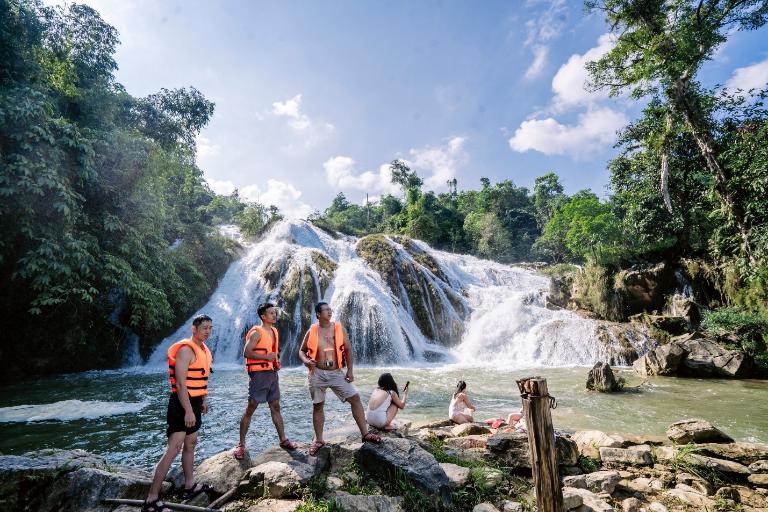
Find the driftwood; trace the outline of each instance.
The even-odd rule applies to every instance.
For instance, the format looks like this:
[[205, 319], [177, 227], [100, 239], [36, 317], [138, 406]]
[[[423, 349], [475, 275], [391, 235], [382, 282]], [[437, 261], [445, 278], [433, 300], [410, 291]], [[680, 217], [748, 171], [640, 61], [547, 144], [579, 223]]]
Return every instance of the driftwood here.
[[218, 509], [222, 506], [227, 503], [233, 498], [234, 498], [237, 493], [238, 488], [236, 487], [231, 489], [211, 503], [209, 504], [209, 508], [214, 509]]
[[532, 470], [537, 501], [537, 512], [565, 512], [562, 492], [558, 469], [554, 432], [551, 416], [550, 408], [555, 406], [554, 398], [549, 396], [546, 379], [539, 377], [530, 377], [517, 381], [521, 395], [530, 448]]
[[[169, 509], [190, 512], [216, 512], [216, 510], [212, 508], [194, 506], [190, 505], [173, 503], [163, 501], [164, 506]], [[143, 505], [144, 501], [135, 499], [103, 499], [102, 502], [106, 504], [118, 504], [131, 505], [139, 507]]]

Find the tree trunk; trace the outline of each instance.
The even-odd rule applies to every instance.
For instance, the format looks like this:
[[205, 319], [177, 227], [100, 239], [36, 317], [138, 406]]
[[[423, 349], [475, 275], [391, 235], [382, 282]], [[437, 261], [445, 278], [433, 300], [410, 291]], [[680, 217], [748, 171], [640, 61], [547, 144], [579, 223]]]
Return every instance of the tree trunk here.
[[700, 108], [691, 95], [686, 78], [680, 78], [675, 81], [672, 93], [672, 99], [676, 109], [682, 113], [691, 132], [708, 167], [714, 176], [717, 194], [727, 214], [735, 223], [742, 241], [741, 245], [742, 255], [748, 258], [754, 264], [754, 258], [752, 254], [749, 237], [750, 232], [745, 213], [740, 203], [736, 201], [727, 187], [731, 177], [729, 171], [717, 161], [714, 152], [714, 142], [712, 136], [701, 118]]

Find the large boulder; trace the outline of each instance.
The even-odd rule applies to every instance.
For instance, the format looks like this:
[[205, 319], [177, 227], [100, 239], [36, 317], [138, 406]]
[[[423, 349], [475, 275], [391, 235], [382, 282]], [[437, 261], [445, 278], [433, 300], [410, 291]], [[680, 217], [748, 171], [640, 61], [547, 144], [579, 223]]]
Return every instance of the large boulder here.
[[624, 440], [619, 436], [615, 436], [609, 435], [601, 431], [593, 430], [587, 431], [578, 431], [571, 436], [572, 439], [576, 444], [580, 453], [584, 456], [600, 460], [599, 448], [604, 447], [619, 448], [623, 446]]
[[679, 369], [679, 375], [702, 377], [711, 376], [740, 377], [746, 374], [751, 366], [751, 361], [743, 352], [725, 349], [713, 340], [706, 338], [698, 338], [679, 342], [680, 346], [686, 351], [686, 355]]
[[674, 423], [669, 426], [666, 431], [668, 438], [677, 444], [700, 443], [732, 443], [734, 440], [707, 421], [702, 419], [686, 419]]
[[614, 287], [620, 298], [623, 308], [623, 312], [626, 317], [639, 313], [658, 311], [662, 311], [666, 304], [666, 297], [672, 294], [678, 283], [674, 268], [670, 265], [663, 262], [653, 266], [639, 267], [619, 272], [615, 277], [615, 283]]
[[598, 362], [590, 371], [587, 378], [586, 387], [589, 390], [604, 392], [611, 392], [620, 391], [621, 387], [617, 381], [610, 366], [606, 363]]
[[195, 480], [200, 483], [209, 485], [217, 494], [223, 494], [236, 487], [242, 479], [245, 472], [253, 466], [253, 462], [248, 454], [241, 460], [236, 460], [230, 449], [219, 453], [202, 461], [199, 466], [195, 469]]
[[145, 499], [151, 483], [151, 474], [143, 471], [125, 468], [120, 472], [112, 472], [101, 469], [83, 467], [65, 475], [54, 483], [46, 493], [45, 505], [37, 510], [54, 510], [64, 512], [72, 511], [105, 512], [111, 510], [113, 506], [103, 504], [102, 499], [109, 498]]
[[358, 461], [361, 467], [373, 473], [382, 473], [390, 475], [396, 472], [401, 472], [415, 485], [429, 495], [438, 496], [445, 502], [450, 502], [450, 481], [444, 470], [439, 465], [432, 454], [423, 449], [414, 441], [402, 438], [394, 438], [390, 439], [383, 439], [381, 443], [365, 443], [358, 453]]
[[244, 480], [241, 484], [241, 491], [258, 497], [264, 497], [279, 498], [289, 496], [300, 496], [302, 487], [307, 485], [314, 475], [312, 467], [308, 464], [292, 460], [288, 462], [269, 461], [253, 467], [245, 473]]
[[763, 459], [768, 459], [768, 444], [762, 443], [733, 442], [735, 443], [716, 443], [700, 444], [697, 446], [699, 453], [712, 456], [717, 458], [731, 460], [745, 465], [749, 465]]
[[673, 343], [666, 345], [662, 345], [648, 352], [633, 363], [633, 367], [637, 373], [643, 376], [664, 375], [675, 375], [687, 352], [678, 344]]
[[308, 451], [309, 445], [305, 443], [298, 443], [298, 448], [295, 450], [286, 450], [277, 446], [273, 446], [262, 452], [252, 459], [251, 467], [256, 466], [267, 462], [274, 461], [288, 463], [296, 462], [309, 465], [315, 475], [319, 474], [327, 469], [330, 463], [332, 449], [334, 449], [336, 445], [327, 444], [319, 449], [315, 456], [309, 456]]

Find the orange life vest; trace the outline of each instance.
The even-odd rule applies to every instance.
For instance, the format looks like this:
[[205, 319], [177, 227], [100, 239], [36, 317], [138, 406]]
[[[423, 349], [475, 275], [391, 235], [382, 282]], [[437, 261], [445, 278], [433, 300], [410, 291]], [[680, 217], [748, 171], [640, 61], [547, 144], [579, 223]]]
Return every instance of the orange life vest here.
[[[334, 322], [334, 340], [335, 344], [336, 360], [340, 368], [346, 366], [345, 359], [345, 351], [343, 339], [343, 332], [341, 324], [338, 322]], [[307, 342], [307, 352], [308, 356], [316, 361], [318, 360], [319, 332], [319, 324], [311, 324], [309, 331], [309, 336]]]
[[191, 362], [187, 370], [186, 385], [187, 390], [190, 397], [204, 396], [208, 394], [208, 379], [211, 372], [212, 354], [204, 342], [201, 347], [190, 339], [185, 339], [173, 344], [168, 350], [168, 357], [169, 373], [172, 393], [177, 393], [175, 374], [176, 354], [182, 347], [187, 346], [193, 350], [195, 357], [195, 361]]
[[248, 332], [245, 337], [246, 345], [251, 335], [258, 330], [261, 335], [254, 348], [254, 352], [261, 354], [275, 353], [275, 361], [262, 360], [246, 358], [246, 368], [248, 372], [274, 370], [280, 368], [280, 364], [278, 359], [279, 355], [279, 337], [277, 329], [274, 327], [271, 328], [273, 336], [271, 341], [268, 331], [262, 326], [253, 326]]

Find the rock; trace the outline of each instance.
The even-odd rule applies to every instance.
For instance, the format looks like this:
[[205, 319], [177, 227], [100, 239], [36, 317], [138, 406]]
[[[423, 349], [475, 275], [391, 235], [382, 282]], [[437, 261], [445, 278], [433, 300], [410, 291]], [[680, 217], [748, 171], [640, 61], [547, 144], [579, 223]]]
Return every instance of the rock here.
[[524, 508], [521, 503], [509, 500], [505, 500], [502, 504], [501, 512], [523, 512]]
[[714, 375], [729, 377], [743, 376], [751, 367], [751, 361], [743, 352], [725, 349], [713, 340], [705, 338], [687, 340], [679, 343], [687, 353], [678, 372], [681, 375], [703, 377]]
[[622, 512], [639, 512], [642, 504], [637, 498], [627, 498], [622, 501]]
[[754, 473], [768, 473], [768, 460], [759, 460], [749, 465], [748, 469]]
[[600, 459], [599, 448], [604, 447], [610, 447], [615, 448], [622, 447], [623, 440], [620, 440], [603, 432], [595, 430], [590, 430], [586, 431], [578, 431], [570, 437], [576, 444], [581, 455], [595, 459]]
[[449, 419], [441, 420], [433, 421], [434, 420], [412, 422], [412, 430], [429, 429], [437, 429], [443, 427], [451, 427], [456, 425], [453, 421]]
[[569, 488], [564, 488], [564, 490], [569, 489], [569, 492], [577, 494], [582, 498], [582, 505], [575, 508], [576, 511], [581, 512], [613, 512], [614, 510], [612, 506], [595, 494], [585, 489]]
[[[530, 454], [527, 434], [518, 432], [498, 432], [487, 438], [486, 448], [491, 459], [502, 462], [508, 466], [530, 469]], [[577, 465], [579, 452], [577, 444], [570, 438], [563, 436], [556, 436], [556, 444], [559, 465], [572, 466]]]
[[230, 449], [219, 453], [202, 461], [195, 471], [194, 475], [197, 482], [211, 486], [217, 494], [224, 494], [229, 490], [236, 487], [243, 478], [245, 472], [253, 466], [252, 460], [246, 451], [245, 457], [241, 460], [236, 460]]
[[610, 366], [606, 363], [598, 362], [594, 366], [590, 371], [587, 378], [586, 387], [587, 389], [601, 392], [611, 392], [620, 391], [621, 387], [617, 381]]
[[476, 484], [485, 489], [493, 489], [503, 482], [503, 473], [498, 469], [487, 467], [476, 467], [471, 469], [471, 474], [473, 479]]
[[636, 372], [642, 376], [667, 375], [675, 375], [682, 361], [687, 352], [678, 344], [672, 343], [659, 346], [648, 352], [633, 363], [633, 367]]
[[607, 462], [636, 465], [653, 465], [653, 460], [651, 450], [649, 446], [645, 445], [640, 445], [627, 448], [617, 448], [603, 447], [599, 449], [600, 457], [603, 462]]
[[707, 444], [701, 444], [697, 446], [700, 453], [710, 455], [718, 458], [731, 460], [746, 465], [751, 464], [759, 460], [768, 458], [768, 444], [762, 443], [752, 443], [737, 442], [726, 444], [717, 443]]
[[[319, 474], [327, 469], [330, 463], [332, 445], [329, 443], [319, 449], [316, 456], [308, 456], [309, 443], [297, 443], [299, 447], [295, 450], [286, 450], [275, 445], [271, 447], [252, 458], [252, 467], [268, 462], [278, 462], [291, 463], [296, 462], [309, 465], [312, 469], [314, 475]], [[360, 443], [353, 443], [344, 445], [348, 451], [354, 451], [356, 446], [362, 445]], [[350, 462], [355, 459], [353, 457]]]
[[[363, 442], [357, 442], [355, 443], [342, 443], [327, 445], [329, 457], [330, 471], [336, 472], [346, 467], [355, 462], [358, 450], [363, 446]], [[323, 450], [326, 447], [322, 447], [315, 458], [319, 459]]]
[[566, 510], [575, 509], [579, 507], [583, 504], [583, 499], [581, 495], [575, 492], [572, 488], [564, 487], [562, 490], [564, 507]]
[[646, 434], [627, 434], [623, 435], [611, 434], [611, 438], [620, 439], [624, 442], [621, 447], [626, 447], [634, 445], [640, 445], [645, 444], [653, 446], [661, 446], [669, 443], [667, 436]]
[[663, 489], [664, 485], [662, 481], [654, 478], [641, 477], [626, 481], [623, 485], [626, 488], [637, 492], [646, 493], [651, 493], [655, 491], [659, 491]]
[[689, 487], [695, 491], [707, 495], [711, 495], [714, 493], [714, 489], [710, 483], [704, 479], [695, 475], [683, 472], [684, 473], [678, 473], [675, 478], [678, 483]]
[[675, 459], [679, 450], [675, 447], [667, 446], [660, 446], [655, 448], [655, 456], [658, 461], [670, 461]]
[[471, 435], [475, 435], [490, 434], [491, 430], [486, 427], [486, 426], [474, 423], [467, 423], [465, 424], [457, 425], [451, 429], [451, 435], [454, 437], [458, 437]]
[[668, 438], [677, 444], [702, 443], [733, 443], [734, 440], [707, 421], [702, 419], [687, 419], [670, 424], [666, 431]]
[[583, 474], [585, 472], [578, 466], [560, 466], [560, 472], [561, 476], [574, 476]]
[[625, 318], [637, 313], [657, 311], [662, 311], [666, 305], [666, 297], [673, 294], [678, 285], [674, 267], [667, 263], [663, 262], [655, 265], [635, 268], [619, 272], [615, 277], [615, 288], [620, 298]]
[[247, 471], [244, 477], [247, 481], [244, 491], [259, 497], [265, 497], [280, 498], [286, 496], [298, 496], [301, 492], [301, 487], [306, 485], [314, 475], [311, 465], [296, 461], [285, 462], [271, 461], [253, 467]]
[[380, 473], [390, 474], [396, 470], [401, 470], [413, 484], [430, 495], [438, 495], [444, 502], [449, 502], [450, 482], [445, 472], [439, 465], [432, 454], [423, 449], [414, 440], [399, 439], [383, 439], [381, 443], [365, 443], [358, 453], [358, 461], [363, 468], [373, 473]]
[[733, 488], [738, 494], [738, 502], [747, 507], [765, 507], [768, 502], [768, 496], [765, 489], [752, 489], [746, 486], [740, 485], [734, 485]]
[[66, 474], [45, 491], [45, 505], [39, 510], [76, 511], [88, 511], [95, 512], [111, 510], [112, 507], [102, 504], [102, 499], [117, 497], [132, 499], [141, 499], [145, 498], [151, 483], [151, 474], [137, 470], [123, 473], [112, 473], [101, 469], [82, 467]]
[[735, 488], [726, 486], [718, 489], [715, 494], [715, 499], [729, 500], [738, 502], [740, 500], [738, 491]]
[[302, 500], [283, 500], [268, 498], [257, 502], [246, 509], [249, 512], [295, 512], [302, 504]]
[[686, 332], [690, 327], [688, 319], [683, 316], [669, 315], [643, 315], [645, 316], [644, 320], [646, 324], [657, 329], [659, 329], [673, 335], [680, 335]]
[[648, 508], [648, 512], [668, 512], [668, 511], [667, 507], [662, 504], [658, 502], [653, 502], [649, 504]]
[[469, 479], [470, 473], [470, 469], [449, 463], [438, 463], [449, 479], [449, 485], [453, 488], [457, 488], [466, 484]]
[[685, 461], [694, 464], [716, 470], [717, 471], [734, 476], [746, 476], [750, 474], [749, 469], [745, 466], [736, 462], [710, 457], [693, 453], [691, 453], [684, 456]]
[[340, 489], [344, 486], [344, 481], [340, 478], [336, 476], [331, 475], [326, 478], [326, 487], [332, 491]]
[[563, 478], [563, 486], [585, 489], [598, 493], [605, 492], [611, 495], [620, 479], [618, 471], [597, 471], [597, 472], [576, 476], [567, 477]]
[[343, 494], [339, 493], [333, 499], [339, 507], [346, 512], [403, 512], [403, 497], [393, 497], [376, 495], [372, 496]]
[[753, 474], [748, 477], [748, 482], [757, 487], [768, 488], [768, 474]]
[[472, 512], [499, 512], [499, 511], [493, 504], [489, 503], [482, 503], [475, 505], [472, 510]]
[[468, 435], [463, 437], [450, 437], [445, 439], [444, 443], [449, 446], [462, 449], [481, 448], [485, 448], [487, 443], [487, 437], [483, 435]]
[[702, 510], [710, 510], [714, 509], [715, 501], [700, 493], [694, 491], [676, 488], [665, 491], [663, 494], [666, 498], [677, 500], [683, 503], [692, 505]]

